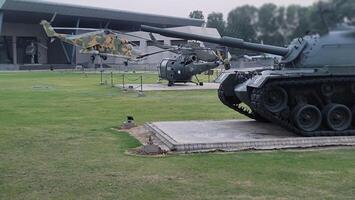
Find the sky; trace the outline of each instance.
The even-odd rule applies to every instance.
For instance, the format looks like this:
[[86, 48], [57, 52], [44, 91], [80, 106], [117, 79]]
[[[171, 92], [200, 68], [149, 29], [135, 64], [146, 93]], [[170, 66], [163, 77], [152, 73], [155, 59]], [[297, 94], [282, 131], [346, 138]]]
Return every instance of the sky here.
[[[274, 3], [278, 5], [284, 5], [282, 6], [293, 4], [305, 5], [306, 6], [312, 4], [318, 0], [60, 0], [61, 3], [77, 4], [82, 5], [94, 6], [114, 9], [148, 13], [172, 16], [181, 17], [187, 17], [190, 12], [194, 10], [202, 10], [206, 18], [209, 13], [216, 12], [222, 12], [225, 18], [231, 10], [238, 6], [249, 4], [249, 5], [253, 5], [258, 7], [265, 3]], [[46, 1], [58, 2], [58, 0], [48, 0]]]

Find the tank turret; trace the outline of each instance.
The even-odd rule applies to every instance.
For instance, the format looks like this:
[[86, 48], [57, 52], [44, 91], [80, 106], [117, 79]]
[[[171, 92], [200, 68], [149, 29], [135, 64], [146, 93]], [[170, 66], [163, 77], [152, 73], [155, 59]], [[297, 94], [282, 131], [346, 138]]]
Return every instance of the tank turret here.
[[228, 37], [217, 38], [145, 26], [141, 30], [160, 34], [165, 36], [214, 43], [228, 47], [244, 49], [282, 56], [281, 62], [276, 64], [274, 68], [269, 68], [253, 70], [236, 70], [223, 77], [218, 93], [219, 97], [223, 104], [238, 112], [256, 120], [269, 122], [277, 124], [297, 134], [305, 136], [336, 136], [355, 135], [355, 33], [355, 28], [347, 26], [322, 36], [316, 35], [309, 35], [295, 39], [286, 48], [282, 47], [245, 42], [241, 39]]

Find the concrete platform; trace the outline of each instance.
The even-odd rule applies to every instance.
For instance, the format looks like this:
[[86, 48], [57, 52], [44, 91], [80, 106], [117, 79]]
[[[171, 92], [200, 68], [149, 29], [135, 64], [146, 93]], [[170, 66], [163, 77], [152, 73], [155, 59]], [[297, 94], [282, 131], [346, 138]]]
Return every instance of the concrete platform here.
[[[183, 90], [181, 91], [190, 90], [216, 90], [218, 89], [220, 84], [218, 83], [204, 83], [204, 85], [203, 86], [199, 86], [195, 84], [191, 83], [181, 84], [174, 84], [176, 85], [170, 87], [166, 84], [162, 84], [164, 83], [160, 84], [143, 84], [143, 91], [176, 91]], [[132, 89], [138, 91], [142, 88], [140, 88], [140, 84], [128, 84], [124, 86], [126, 87], [124, 88], [130, 88], [128, 87], [134, 88]], [[116, 87], [121, 88], [122, 88], [122, 85], [116, 85]]]
[[218, 150], [225, 151], [258, 150], [269, 150], [278, 149], [301, 148], [322, 147], [333, 146], [355, 146], [355, 137], [318, 137], [314, 138], [300, 137], [279, 127], [269, 123], [262, 123], [254, 121], [247, 121], [229, 120], [227, 121], [209, 121], [161, 122], [147, 123], [145, 128], [149, 129], [164, 145], [163, 149], [167, 147], [170, 151], [185, 152], [193, 152], [214, 151]]

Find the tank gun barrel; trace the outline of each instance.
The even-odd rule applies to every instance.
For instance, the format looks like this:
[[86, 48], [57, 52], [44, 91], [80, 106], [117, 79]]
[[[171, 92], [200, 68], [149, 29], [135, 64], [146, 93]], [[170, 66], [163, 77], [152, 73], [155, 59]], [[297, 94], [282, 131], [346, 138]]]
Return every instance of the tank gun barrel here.
[[189, 40], [199, 40], [199, 41], [212, 43], [233, 48], [237, 48], [250, 50], [255, 51], [272, 54], [281, 56], [285, 56], [289, 53], [290, 49], [276, 46], [259, 44], [255, 43], [246, 42], [243, 40], [238, 38], [228, 37], [217, 38], [194, 34], [187, 33], [176, 31], [163, 29], [149, 26], [142, 25], [140, 30], [148, 32], [155, 33], [165, 36], [179, 38]]

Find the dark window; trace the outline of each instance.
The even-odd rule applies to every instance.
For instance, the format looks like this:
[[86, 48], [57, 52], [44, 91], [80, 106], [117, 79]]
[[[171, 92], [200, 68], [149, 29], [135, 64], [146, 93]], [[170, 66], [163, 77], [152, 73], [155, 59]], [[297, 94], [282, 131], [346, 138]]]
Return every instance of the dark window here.
[[131, 41], [131, 44], [136, 47], [139, 47], [140, 45], [140, 41]]
[[0, 64], [9, 64], [13, 63], [13, 48], [12, 37], [1, 36], [0, 39]]

